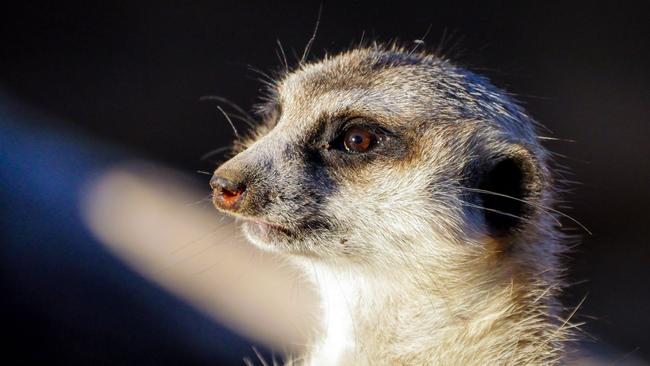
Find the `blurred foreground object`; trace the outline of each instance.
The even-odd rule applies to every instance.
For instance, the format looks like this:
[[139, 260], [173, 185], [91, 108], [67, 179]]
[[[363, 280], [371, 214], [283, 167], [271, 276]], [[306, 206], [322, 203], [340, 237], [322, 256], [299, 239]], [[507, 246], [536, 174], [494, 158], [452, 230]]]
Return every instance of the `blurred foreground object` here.
[[300, 278], [301, 274], [274, 255], [262, 252], [244, 241], [242, 234], [232, 220], [224, 217], [213, 208], [209, 197], [190, 190], [177, 173], [140, 162], [121, 165], [111, 169], [94, 182], [85, 195], [86, 217], [93, 232], [112, 250], [146, 277], [185, 299], [229, 327], [270, 346], [282, 347], [288, 344], [299, 345], [306, 341], [304, 331], [313, 328], [313, 319], [309, 322], [309, 314], [316, 314], [314, 294]]

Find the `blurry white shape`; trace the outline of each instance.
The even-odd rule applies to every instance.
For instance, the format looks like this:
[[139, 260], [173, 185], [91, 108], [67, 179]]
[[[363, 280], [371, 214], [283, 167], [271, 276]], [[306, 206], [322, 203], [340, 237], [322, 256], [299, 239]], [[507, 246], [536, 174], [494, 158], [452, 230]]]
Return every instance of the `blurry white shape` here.
[[275, 255], [260, 251], [246, 242], [234, 221], [218, 213], [210, 204], [208, 184], [204, 192], [198, 193], [189, 188], [188, 180], [175, 172], [144, 162], [132, 162], [111, 169], [91, 183], [84, 195], [83, 208], [85, 219], [92, 232], [112, 251], [143, 275], [215, 318], [221, 324], [270, 346], [298, 352], [309, 336], [305, 331], [312, 329], [317, 320], [312, 317], [317, 313], [315, 294], [302, 278], [300, 273]]

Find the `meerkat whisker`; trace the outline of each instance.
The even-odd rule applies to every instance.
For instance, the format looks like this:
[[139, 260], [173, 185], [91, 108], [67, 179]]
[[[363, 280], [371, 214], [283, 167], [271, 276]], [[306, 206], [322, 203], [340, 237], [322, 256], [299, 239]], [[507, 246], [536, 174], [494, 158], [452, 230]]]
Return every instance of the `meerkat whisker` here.
[[216, 95], [208, 95], [200, 97], [198, 101], [213, 100], [226, 104], [242, 115], [238, 117], [245, 121], [250, 128], [254, 128], [256, 124], [255, 118], [238, 105], [232, 101], [224, 97]]
[[553, 137], [545, 136], [538, 135], [537, 138], [541, 140], [557, 141], [564, 142], [575, 143], [576, 141], [571, 139], [557, 138]]
[[261, 82], [266, 86], [270, 88], [274, 88], [276, 85], [277, 80], [265, 72], [251, 65], [247, 65], [248, 70], [249, 70], [260, 76], [257, 80]]
[[303, 64], [305, 62], [313, 43], [315, 40], [318, 30], [320, 23], [322, 12], [323, 4], [322, 6], [322, 2], [319, 6], [318, 14], [313, 32], [306, 46], [300, 59], [299, 64]]
[[227, 121], [230, 125], [231, 126], [236, 138], [239, 139], [240, 137], [240, 136], [234, 124], [226, 112], [219, 106], [217, 106], [217, 108], [223, 115], [226, 119]]
[[[521, 199], [504, 194], [476, 188], [463, 187], [463, 189], [470, 191], [492, 195], [510, 199], [527, 204], [540, 209], [548, 214], [548, 211], [555, 213], [570, 220], [576, 224], [586, 232], [590, 235], [592, 235], [592, 233], [589, 229], [576, 219], [571, 216], [560, 211], [552, 208], [533, 203], [523, 199]], [[557, 224], [561, 226], [560, 222], [556, 220]]]
[[472, 204], [467, 202], [463, 202], [462, 204], [463, 206], [475, 208], [483, 210], [492, 212], [509, 217], [515, 218], [521, 220], [526, 220], [526, 218], [509, 213], [495, 209], [483, 207], [483, 206]]
[[216, 155], [218, 155], [224, 152], [229, 151], [233, 149], [231, 146], [223, 146], [225, 147], [220, 147], [212, 150], [206, 153], [200, 157], [200, 160], [203, 161]]
[[283, 46], [280, 40], [278, 39], [277, 38], [276, 42], [278, 46], [280, 54], [278, 56], [283, 64], [285, 73], [288, 73], [290, 68], [289, 65]]

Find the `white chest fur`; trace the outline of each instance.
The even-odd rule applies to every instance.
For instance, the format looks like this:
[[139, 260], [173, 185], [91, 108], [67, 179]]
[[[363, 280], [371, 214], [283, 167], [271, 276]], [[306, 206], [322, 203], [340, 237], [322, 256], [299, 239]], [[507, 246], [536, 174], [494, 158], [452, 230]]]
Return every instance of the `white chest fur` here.
[[322, 330], [324, 334], [322, 339], [312, 351], [309, 364], [314, 366], [339, 365], [354, 355], [356, 344], [354, 332], [354, 310], [359, 306], [360, 296], [357, 286], [353, 286], [348, 277], [341, 279], [342, 274], [326, 270], [319, 270], [314, 268], [313, 277], [320, 291], [323, 320]]

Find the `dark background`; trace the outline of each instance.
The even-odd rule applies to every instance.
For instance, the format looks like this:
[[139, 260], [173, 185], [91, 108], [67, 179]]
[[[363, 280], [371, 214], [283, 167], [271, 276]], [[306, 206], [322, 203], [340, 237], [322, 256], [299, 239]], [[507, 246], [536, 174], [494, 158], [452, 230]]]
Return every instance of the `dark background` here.
[[[650, 190], [648, 106], [650, 83], [649, 16], [640, 5], [611, 3], [531, 4], [476, 1], [416, 4], [349, 1], [345, 3], [325, 2], [311, 58], [342, 49], [362, 39], [401, 40], [408, 46], [425, 35], [428, 49], [441, 44], [459, 63], [490, 77], [495, 84], [517, 95], [531, 114], [554, 132], [550, 136], [573, 140], [546, 143], [561, 164], [568, 166], [577, 182], [568, 198], [573, 208], [562, 209], [592, 230], [571, 255], [569, 279], [576, 284], [566, 291], [565, 304], [572, 308], [587, 294], [579, 319], [588, 322], [584, 329], [595, 337], [647, 359], [650, 355], [649, 221]], [[303, 50], [314, 28], [320, 3], [303, 2], [287, 3], [120, 1], [67, 3], [57, 2], [3, 5], [0, 11], [0, 88], [64, 122], [52, 122], [57, 127], [74, 129], [193, 174], [198, 169], [211, 170], [216, 162], [199, 160], [206, 151], [228, 144], [234, 135], [213, 102], [199, 102], [200, 96], [216, 94], [230, 99], [247, 109], [258, 101], [259, 77], [248, 65], [267, 72], [279, 68], [276, 39], [281, 41], [291, 62]], [[3, 315], [21, 319], [42, 337], [37, 352], [63, 353], [74, 361], [75, 347], [61, 349], [61, 345], [82, 340], [49, 337], [57, 331], [38, 322], [47, 311], [30, 309], [16, 302]], [[199, 364], [204, 359], [186, 342], [176, 342], [173, 330], [157, 334], [148, 322], [139, 331], [151, 337], [133, 337], [131, 346], [148, 345], [153, 349], [164, 349], [170, 360], [192, 356]], [[123, 342], [114, 334], [94, 333], [90, 324], [79, 334], [105, 341]], [[6, 280], [10, 299], [20, 293], [20, 283]], [[115, 334], [127, 325], [117, 322]], [[126, 354], [122, 362], [134, 361]]]

